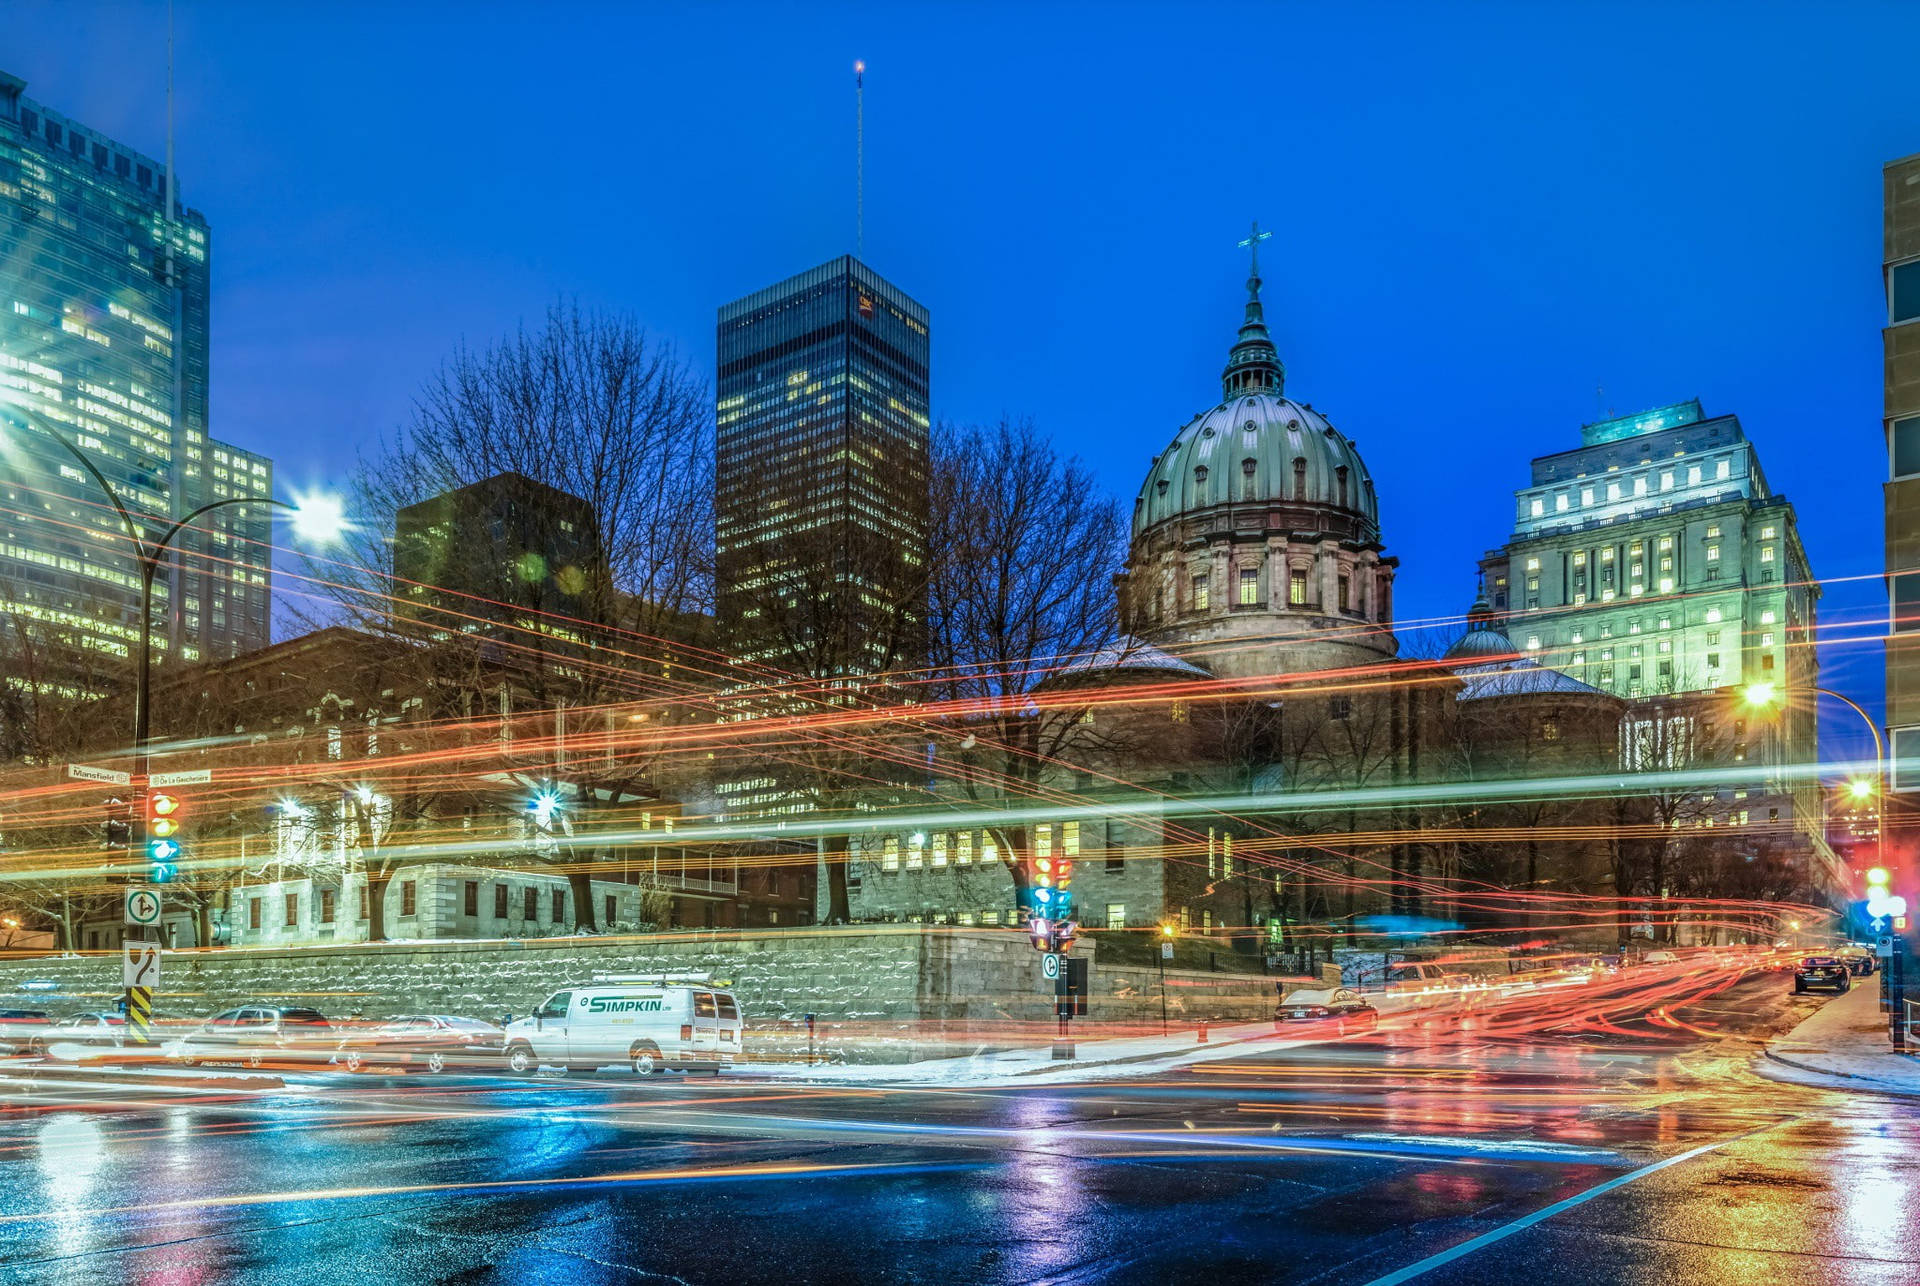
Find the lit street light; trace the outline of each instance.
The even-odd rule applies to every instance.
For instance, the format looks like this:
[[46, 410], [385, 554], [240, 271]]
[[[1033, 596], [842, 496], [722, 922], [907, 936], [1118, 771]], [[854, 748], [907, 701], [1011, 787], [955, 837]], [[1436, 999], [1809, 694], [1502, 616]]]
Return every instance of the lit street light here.
[[[1810, 690], [1819, 696], [1826, 696], [1845, 705], [1861, 717], [1871, 734], [1875, 750], [1875, 770], [1871, 780], [1856, 778], [1848, 784], [1848, 791], [1856, 800], [1864, 800], [1884, 791], [1886, 783], [1885, 768], [1885, 742], [1879, 726], [1868, 712], [1855, 701], [1838, 692], [1820, 687], [1815, 687]], [[1758, 708], [1773, 706], [1783, 695], [1773, 682], [1763, 681], [1747, 685], [1743, 694], [1746, 705]], [[1884, 853], [1885, 837], [1883, 831], [1884, 819], [1876, 808], [1875, 825], [1876, 853]]]

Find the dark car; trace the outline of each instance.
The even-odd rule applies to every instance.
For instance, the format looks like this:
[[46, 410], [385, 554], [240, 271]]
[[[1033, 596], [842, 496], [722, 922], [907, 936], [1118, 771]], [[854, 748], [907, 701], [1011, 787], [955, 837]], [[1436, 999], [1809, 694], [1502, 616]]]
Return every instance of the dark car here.
[[24, 1052], [34, 1037], [52, 1025], [52, 1020], [49, 1014], [43, 1011], [20, 1009], [0, 1009], [0, 1055]]
[[450, 1064], [498, 1065], [504, 1053], [504, 1031], [492, 1022], [447, 1015], [414, 1015], [398, 1017], [348, 1031], [338, 1044], [335, 1062], [351, 1072], [374, 1066], [389, 1067], [424, 1065], [429, 1072], [441, 1072]]
[[1808, 956], [1802, 958], [1795, 969], [1794, 986], [1795, 993], [1802, 993], [1816, 987], [1830, 987], [1838, 993], [1845, 993], [1850, 989], [1852, 974], [1848, 964], [1833, 956]]
[[125, 1021], [119, 1014], [107, 1012], [84, 1012], [70, 1016], [42, 1029], [27, 1041], [28, 1053], [44, 1056], [81, 1048], [117, 1048], [123, 1044], [125, 1035]]
[[239, 1061], [255, 1067], [266, 1063], [324, 1063], [334, 1052], [338, 1036], [325, 1016], [309, 1007], [242, 1006], [217, 1014], [167, 1047], [167, 1054], [186, 1063]]
[[1338, 1031], [1372, 1028], [1378, 1021], [1378, 1011], [1357, 992], [1347, 988], [1298, 989], [1282, 997], [1275, 1013], [1276, 1031], [1291, 1023], [1332, 1023]]
[[1863, 945], [1851, 943], [1836, 949], [1833, 953], [1834, 957], [1847, 964], [1854, 976], [1870, 976], [1875, 972], [1876, 960], [1873, 951]]

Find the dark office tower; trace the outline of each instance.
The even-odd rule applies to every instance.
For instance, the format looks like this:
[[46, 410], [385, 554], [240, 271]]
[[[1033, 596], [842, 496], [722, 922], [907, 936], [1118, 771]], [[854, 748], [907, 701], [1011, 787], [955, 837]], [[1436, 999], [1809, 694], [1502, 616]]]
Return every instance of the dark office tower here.
[[[214, 500], [271, 495], [271, 461], [208, 436], [210, 230], [202, 215], [169, 198], [165, 166], [23, 95], [25, 81], [0, 72], [0, 461], [0, 612], [96, 655], [125, 659], [138, 637], [139, 575], [123, 530], [103, 491], [51, 435], [77, 443], [129, 508], [167, 522]], [[157, 659], [214, 660], [263, 646], [269, 640], [270, 508], [246, 504], [215, 511], [174, 541], [181, 554], [156, 586], [154, 632]]]
[[396, 512], [394, 550], [396, 615], [444, 633], [476, 632], [502, 625], [579, 642], [586, 623], [604, 623], [611, 604], [610, 586], [595, 513], [586, 500], [517, 473], [504, 473], [436, 495]]
[[916, 665], [924, 654], [924, 570], [928, 526], [929, 330], [927, 310], [848, 255], [727, 305], [718, 314], [717, 463], [717, 617], [736, 659], [765, 682], [789, 675], [839, 686], [843, 679]]

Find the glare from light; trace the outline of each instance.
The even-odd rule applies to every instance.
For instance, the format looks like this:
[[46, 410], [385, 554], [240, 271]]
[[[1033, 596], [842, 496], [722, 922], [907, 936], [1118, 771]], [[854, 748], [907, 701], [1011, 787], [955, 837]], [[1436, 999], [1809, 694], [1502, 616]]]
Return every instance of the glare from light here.
[[1776, 684], [1769, 682], [1758, 682], [1747, 686], [1744, 694], [1747, 704], [1757, 706], [1771, 705], [1775, 700], [1777, 693]]
[[1866, 875], [1866, 880], [1869, 885], [1886, 885], [1889, 881], [1889, 873], [1886, 868], [1877, 866], [1869, 870]]
[[323, 493], [295, 496], [295, 507], [290, 515], [295, 536], [304, 543], [322, 546], [334, 543], [341, 539], [346, 527], [343, 505], [338, 497]]
[[528, 803], [528, 810], [533, 816], [537, 824], [543, 827], [547, 826], [560, 805], [559, 797], [551, 790], [543, 790], [534, 796]]
[[1864, 799], [1870, 797], [1873, 793], [1873, 784], [1865, 779], [1856, 779], [1849, 783], [1849, 792], [1855, 799]]

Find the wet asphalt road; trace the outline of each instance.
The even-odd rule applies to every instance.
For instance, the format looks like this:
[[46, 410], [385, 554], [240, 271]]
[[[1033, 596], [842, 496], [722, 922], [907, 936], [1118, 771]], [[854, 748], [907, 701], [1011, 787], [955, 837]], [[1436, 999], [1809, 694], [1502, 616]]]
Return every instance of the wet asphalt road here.
[[[1679, 1028], [1626, 998], [1596, 1026], [1561, 1034], [1495, 1032], [1452, 1020], [1361, 1040], [1279, 1051], [1244, 1045], [1180, 1073], [1077, 1085], [963, 1091], [804, 1085], [739, 1076], [637, 1079], [612, 1071], [551, 1081], [479, 1076], [297, 1075], [283, 1091], [214, 1102], [195, 1095], [131, 1103], [125, 1090], [61, 1107], [11, 1108], [0, 1118], [0, 1277], [31, 1282], [970, 1282], [1377, 1282], [1433, 1256], [1458, 1255], [1410, 1279], [1426, 1283], [1911, 1283], [1920, 1268], [1920, 1101], [1799, 1088], [1756, 1077], [1741, 1035], [1785, 1009], [1778, 978], [1759, 978], [1671, 1013]], [[1548, 1217], [1475, 1249], [1472, 1240], [1546, 1212]]]

